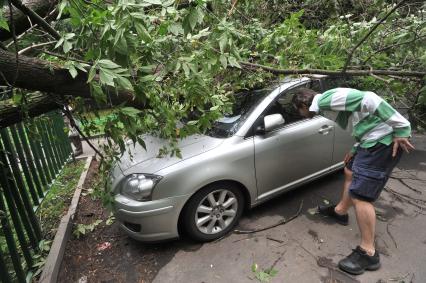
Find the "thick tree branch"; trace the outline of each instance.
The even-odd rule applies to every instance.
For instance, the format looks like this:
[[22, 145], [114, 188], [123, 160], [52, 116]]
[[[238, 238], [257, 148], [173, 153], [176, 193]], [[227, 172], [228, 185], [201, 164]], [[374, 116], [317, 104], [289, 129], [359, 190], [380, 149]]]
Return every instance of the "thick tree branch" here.
[[23, 120], [27, 117], [29, 118], [37, 116], [51, 111], [56, 109], [61, 108], [61, 105], [56, 103], [54, 99], [50, 96], [46, 94], [40, 93], [34, 93], [36, 94], [27, 95], [26, 98], [27, 101], [25, 109], [15, 104], [11, 99], [7, 100], [0, 101], [0, 128], [6, 127], [10, 125], [14, 124]]
[[41, 17], [31, 9], [26, 6], [19, 0], [10, 0], [13, 5], [23, 13], [28, 16], [31, 20], [39, 25], [57, 40], [61, 38], [60, 34], [54, 29]]
[[[52, 9], [57, 4], [58, 0], [23, 0], [22, 2], [25, 6], [29, 8], [39, 15], [43, 16], [47, 16]], [[31, 23], [28, 18], [28, 16], [23, 13], [19, 10], [15, 8], [13, 11], [16, 33], [20, 34], [27, 30], [27, 29], [31, 27]], [[0, 28], [0, 41], [4, 41], [11, 38], [12, 34], [8, 31]], [[0, 9], [3, 9], [3, 14], [5, 18], [9, 19], [10, 15], [10, 10], [6, 7], [0, 7]]]
[[408, 0], [402, 0], [391, 9], [382, 19], [378, 21], [362, 39], [349, 51], [349, 54], [347, 59], [343, 68], [343, 72], [345, 72], [349, 64], [352, 59], [353, 55], [355, 51], [381, 24], [394, 12], [403, 4]]
[[[0, 49], [0, 85], [9, 85], [9, 82], [13, 82], [14, 77], [17, 72], [17, 76], [14, 87], [30, 90], [56, 94], [65, 100], [68, 97], [81, 97], [87, 99], [93, 100], [91, 94], [90, 87], [87, 83], [88, 74], [80, 71], [76, 78], [72, 78], [68, 70], [50, 62], [25, 56], [19, 56], [19, 71], [16, 67], [16, 63], [14, 53], [8, 52]], [[28, 95], [28, 100], [26, 104], [27, 109], [22, 109], [9, 100], [0, 102], [0, 128], [7, 126], [14, 122], [20, 121], [24, 116], [25, 110], [29, 112], [29, 116], [35, 116], [60, 107], [57, 103], [53, 101], [52, 97], [46, 94], [37, 94], [33, 100], [31, 100], [32, 96]], [[145, 105], [136, 100], [132, 92], [126, 91], [117, 91], [114, 89], [109, 89], [111, 95], [108, 100], [114, 105], [124, 104], [139, 108], [145, 107]]]
[[311, 69], [279, 69], [267, 66], [245, 62], [238, 62], [246, 68], [260, 69], [276, 74], [286, 74], [288, 75], [293, 74], [297, 74], [301, 75], [306, 74], [316, 74], [320, 75], [337, 76], [347, 75], [350, 76], [370, 76], [371, 74], [378, 75], [393, 75], [409, 77], [416, 77], [421, 78], [426, 76], [426, 72], [418, 71], [408, 71], [402, 70], [398, 71], [390, 70], [337, 70]]

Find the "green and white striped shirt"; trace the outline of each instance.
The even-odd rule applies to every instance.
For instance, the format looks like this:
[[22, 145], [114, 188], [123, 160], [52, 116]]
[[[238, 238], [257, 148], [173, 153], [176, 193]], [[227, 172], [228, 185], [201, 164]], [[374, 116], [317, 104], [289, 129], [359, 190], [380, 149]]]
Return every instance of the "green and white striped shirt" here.
[[[379, 96], [372, 92], [346, 88], [335, 88], [315, 96], [309, 110], [317, 113], [321, 112], [325, 117], [333, 120], [340, 126], [345, 129], [352, 125], [352, 135], [357, 142], [352, 150], [355, 151], [357, 146], [364, 148], [368, 148], [373, 146], [379, 142], [388, 145], [392, 143], [394, 137], [409, 137], [411, 134], [410, 122], [406, 119], [391, 106]], [[350, 126], [349, 122], [350, 118], [352, 122]]]

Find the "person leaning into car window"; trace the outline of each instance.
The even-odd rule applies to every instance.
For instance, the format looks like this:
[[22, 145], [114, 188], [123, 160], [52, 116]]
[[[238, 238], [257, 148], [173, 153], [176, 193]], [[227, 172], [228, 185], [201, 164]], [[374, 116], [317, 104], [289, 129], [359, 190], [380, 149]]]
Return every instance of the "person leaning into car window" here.
[[390, 105], [376, 94], [372, 92], [346, 88], [335, 88], [319, 94], [309, 89], [302, 88], [295, 92], [291, 102], [303, 117], [310, 118], [319, 113], [325, 117], [333, 120], [343, 128], [352, 127], [352, 136], [357, 140], [352, 149], [344, 158], [345, 168], [345, 180], [341, 199], [338, 204], [322, 205], [318, 206], [318, 213], [330, 217], [342, 225], [348, 225], [348, 209], [353, 205], [355, 209], [356, 216], [361, 235], [361, 244], [355, 248], [351, 254], [339, 262], [339, 268], [351, 274], [361, 274], [366, 270], [377, 270], [380, 266], [380, 259], [374, 244], [376, 214], [373, 203], [379, 196], [393, 169], [400, 159], [404, 149], [407, 153], [414, 148], [408, 139], [411, 135], [410, 123]]

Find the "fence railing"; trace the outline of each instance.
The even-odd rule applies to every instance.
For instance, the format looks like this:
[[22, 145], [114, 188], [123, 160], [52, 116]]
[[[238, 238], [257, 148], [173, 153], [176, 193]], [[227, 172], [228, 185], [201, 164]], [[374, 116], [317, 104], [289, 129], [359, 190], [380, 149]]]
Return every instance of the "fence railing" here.
[[0, 222], [1, 226], [0, 233], [0, 281], [5, 282], [25, 282], [26, 273], [33, 264], [33, 257], [39, 243], [42, 239], [42, 234], [39, 222], [35, 213], [54, 179], [71, 156], [72, 150], [68, 137], [64, 130], [65, 125], [60, 112], [53, 112], [35, 119], [29, 124], [19, 123], [7, 128], [0, 129]]

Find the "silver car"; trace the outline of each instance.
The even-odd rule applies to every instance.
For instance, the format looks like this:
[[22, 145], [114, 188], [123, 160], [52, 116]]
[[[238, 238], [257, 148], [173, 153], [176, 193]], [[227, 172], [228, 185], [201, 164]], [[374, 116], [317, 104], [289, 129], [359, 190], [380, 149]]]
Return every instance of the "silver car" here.
[[344, 167], [341, 159], [354, 143], [350, 133], [341, 129], [332, 121], [318, 115], [311, 119], [302, 118], [292, 106], [291, 99], [295, 90], [300, 87], [307, 87], [320, 92], [324, 90], [323, 79], [313, 78], [303, 78], [284, 81], [273, 89], [247, 92], [237, 95], [233, 113], [216, 121], [213, 128], [206, 135], [193, 135], [178, 142], [183, 158], [171, 157], [158, 157], [159, 149], [168, 142], [152, 136], [145, 137], [146, 150], [138, 145], [129, 144], [133, 157], [126, 153], [114, 168], [110, 180], [114, 196], [116, 217], [124, 231], [133, 238], [143, 241], [157, 241], [179, 237], [181, 230], [197, 241], [210, 241], [221, 237], [230, 231], [237, 223], [245, 208], [251, 208], [289, 190]]

